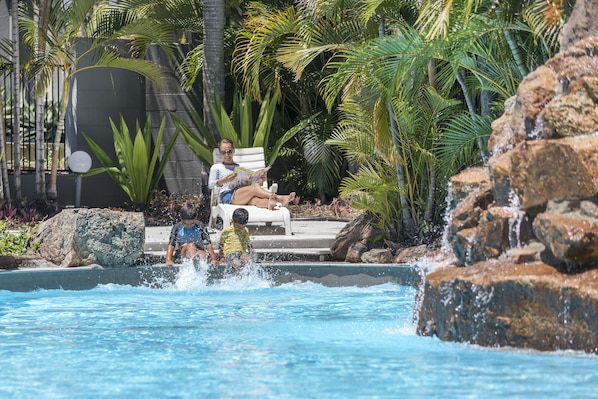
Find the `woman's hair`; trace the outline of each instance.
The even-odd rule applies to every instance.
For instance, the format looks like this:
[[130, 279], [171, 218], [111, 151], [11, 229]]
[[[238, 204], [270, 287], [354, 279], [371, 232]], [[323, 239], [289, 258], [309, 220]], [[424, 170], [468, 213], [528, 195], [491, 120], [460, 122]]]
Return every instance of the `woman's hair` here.
[[246, 209], [242, 208], [237, 208], [233, 213], [232, 218], [233, 222], [236, 222], [243, 225], [247, 224], [249, 215], [249, 213]]
[[187, 204], [183, 205], [179, 212], [179, 217], [180, 215], [181, 220], [193, 220], [197, 218], [198, 212], [197, 208], [193, 206], [190, 204]]
[[221, 144], [225, 143], [227, 144], [229, 144], [233, 147], [231, 148], [235, 148], [234, 144], [232, 140], [227, 138], [222, 138], [218, 143], [218, 148], [220, 148]]

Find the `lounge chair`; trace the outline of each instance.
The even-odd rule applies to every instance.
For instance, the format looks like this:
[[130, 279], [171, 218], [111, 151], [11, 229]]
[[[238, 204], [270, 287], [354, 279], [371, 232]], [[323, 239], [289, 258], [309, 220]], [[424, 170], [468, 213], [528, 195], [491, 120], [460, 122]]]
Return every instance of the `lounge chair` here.
[[[215, 186], [211, 194], [211, 205], [210, 226], [214, 228], [225, 228], [231, 224], [232, 215], [235, 209], [240, 208], [244, 208], [248, 210], [249, 214], [248, 224], [253, 225], [257, 223], [262, 223], [269, 224], [278, 222], [283, 224], [285, 229], [285, 235], [292, 235], [290, 212], [286, 207], [278, 207], [274, 210], [270, 210], [251, 205], [245, 205], [243, 206], [220, 203], [219, 188]], [[234, 159], [241, 167], [256, 171], [265, 167], [265, 157], [263, 147], [253, 147], [249, 148], [235, 148]], [[213, 152], [213, 159], [214, 163], [219, 163], [222, 159], [217, 147]], [[277, 184], [270, 188], [264, 181], [264, 188], [272, 192], [276, 192]]]

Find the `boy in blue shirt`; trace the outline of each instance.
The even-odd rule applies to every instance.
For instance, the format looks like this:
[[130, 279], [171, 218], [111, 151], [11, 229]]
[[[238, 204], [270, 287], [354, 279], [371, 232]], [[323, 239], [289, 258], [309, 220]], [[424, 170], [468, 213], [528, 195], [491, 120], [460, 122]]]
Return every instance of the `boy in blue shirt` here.
[[208, 233], [203, 223], [197, 220], [197, 209], [186, 203], [181, 209], [179, 214], [181, 221], [177, 222], [172, 228], [166, 255], [166, 265], [171, 267], [174, 263], [174, 259], [207, 260], [207, 256], [206, 251], [209, 251], [209, 260], [211, 264], [216, 261], [214, 250]]

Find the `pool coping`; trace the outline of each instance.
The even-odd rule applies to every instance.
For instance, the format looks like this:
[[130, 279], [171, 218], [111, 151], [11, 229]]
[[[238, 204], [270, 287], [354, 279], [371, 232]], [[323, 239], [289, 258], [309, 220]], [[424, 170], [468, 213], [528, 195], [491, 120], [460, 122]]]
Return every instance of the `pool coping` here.
[[[159, 288], [167, 284], [175, 282], [181, 268], [180, 264], [170, 267], [162, 265], [140, 266], [124, 268], [104, 268], [97, 266], [53, 269], [27, 269], [9, 270], [0, 272], [0, 290], [24, 292], [46, 289], [81, 290], [91, 289], [99, 285], [114, 284]], [[300, 263], [291, 262], [259, 264], [277, 285], [297, 281], [312, 281], [328, 286], [367, 286], [391, 282], [403, 285], [418, 286], [422, 279], [418, 267], [406, 264], [363, 264], [341, 263]], [[210, 279], [222, 278], [221, 268]]]

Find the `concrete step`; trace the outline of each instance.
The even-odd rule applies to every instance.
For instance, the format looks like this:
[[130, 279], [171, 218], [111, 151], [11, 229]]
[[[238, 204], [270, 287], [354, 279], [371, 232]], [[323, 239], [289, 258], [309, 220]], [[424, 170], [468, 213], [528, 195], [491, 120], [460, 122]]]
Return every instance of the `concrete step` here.
[[[254, 249], [255, 254], [256, 252], [258, 262], [279, 261], [326, 261], [330, 259], [330, 248], [277, 248], [265, 249]], [[166, 250], [162, 251], [144, 251], [142, 263], [151, 264], [161, 264], [165, 262], [166, 254]]]
[[[307, 248], [329, 249], [335, 240], [324, 236], [324, 238], [318, 238], [295, 240], [282, 240], [274, 238], [258, 239], [252, 239], [251, 241], [253, 249], [260, 252], [281, 252], [296, 251]], [[165, 252], [169, 243], [166, 242], [154, 242], [146, 241], [144, 244], [144, 252]], [[213, 240], [211, 241], [216, 250], [218, 246], [218, 240]]]

